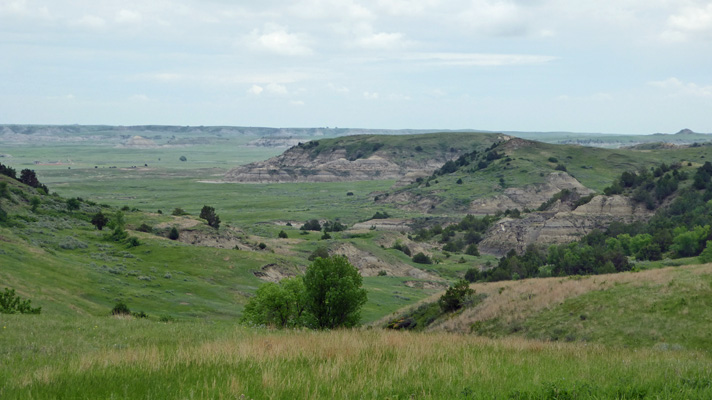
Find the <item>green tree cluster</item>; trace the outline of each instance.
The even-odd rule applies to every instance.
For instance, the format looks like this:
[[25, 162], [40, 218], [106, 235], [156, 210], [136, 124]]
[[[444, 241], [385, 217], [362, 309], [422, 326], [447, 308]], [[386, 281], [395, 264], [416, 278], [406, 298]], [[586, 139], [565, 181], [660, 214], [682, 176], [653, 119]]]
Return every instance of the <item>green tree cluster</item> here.
[[366, 291], [362, 287], [362, 278], [356, 268], [351, 265], [344, 256], [334, 256], [325, 258], [316, 258], [308, 268], [304, 276], [282, 280], [280, 283], [267, 283], [262, 285], [245, 307], [242, 321], [253, 324], [273, 326], [279, 328], [301, 326], [319, 329], [330, 329], [356, 326], [360, 320], [360, 310], [367, 299]]

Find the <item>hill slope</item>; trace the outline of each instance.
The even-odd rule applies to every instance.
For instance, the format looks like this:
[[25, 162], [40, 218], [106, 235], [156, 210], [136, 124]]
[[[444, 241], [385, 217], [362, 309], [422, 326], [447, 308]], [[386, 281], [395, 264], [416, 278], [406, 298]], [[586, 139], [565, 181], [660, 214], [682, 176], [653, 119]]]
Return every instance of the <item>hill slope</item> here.
[[475, 133], [438, 133], [433, 134], [384, 136], [360, 135], [334, 139], [315, 140], [292, 147], [281, 155], [262, 162], [257, 162], [234, 168], [225, 174], [224, 180], [230, 182], [255, 183], [311, 182], [407, 179], [412, 181], [419, 177], [430, 175], [436, 169], [446, 162], [473, 150], [484, 148], [499, 140], [503, 140], [504, 135]]

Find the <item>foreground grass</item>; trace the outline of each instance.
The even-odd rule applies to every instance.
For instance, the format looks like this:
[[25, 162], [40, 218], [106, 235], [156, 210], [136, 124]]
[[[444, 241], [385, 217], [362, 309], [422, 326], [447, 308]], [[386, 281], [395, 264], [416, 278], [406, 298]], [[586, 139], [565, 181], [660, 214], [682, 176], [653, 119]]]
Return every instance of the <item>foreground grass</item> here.
[[371, 330], [322, 332], [296, 331], [273, 332], [240, 327], [225, 323], [198, 322], [165, 324], [143, 320], [81, 317], [60, 319], [49, 316], [2, 316], [0, 320], [0, 398], [211, 398], [307, 398], [507, 398], [528, 399], [553, 398], [709, 398], [712, 394], [709, 354], [686, 351], [634, 350], [592, 345], [549, 343], [519, 339], [495, 340], [471, 336], [442, 333], [420, 334]]

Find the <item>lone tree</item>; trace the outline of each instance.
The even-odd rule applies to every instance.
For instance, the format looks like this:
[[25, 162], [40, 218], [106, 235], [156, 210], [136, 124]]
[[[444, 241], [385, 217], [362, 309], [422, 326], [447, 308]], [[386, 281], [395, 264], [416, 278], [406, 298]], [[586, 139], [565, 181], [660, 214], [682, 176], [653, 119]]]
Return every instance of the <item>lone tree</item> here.
[[172, 227], [170, 231], [169, 230], [168, 238], [172, 240], [176, 240], [179, 239], [179, 232], [176, 227]]
[[446, 293], [442, 295], [438, 302], [442, 310], [445, 312], [455, 311], [463, 307], [468, 299], [474, 295], [475, 291], [469, 287], [469, 282], [465, 280], [460, 280], [451, 287], [447, 289]]
[[104, 226], [106, 226], [109, 221], [109, 220], [103, 213], [99, 212], [93, 216], [91, 222], [98, 230], [102, 230]]
[[220, 224], [220, 220], [219, 216], [215, 212], [215, 208], [205, 205], [204, 205], [199, 216], [200, 218], [205, 219], [208, 223], [208, 225], [218, 230]]
[[345, 256], [334, 256], [326, 258], [317, 258], [307, 269], [304, 279], [306, 298], [306, 309], [311, 319], [311, 324], [318, 329], [331, 329], [341, 327], [352, 327], [358, 324], [360, 320], [360, 310], [367, 300], [367, 292], [362, 287], [362, 278], [357, 269], [349, 263]]

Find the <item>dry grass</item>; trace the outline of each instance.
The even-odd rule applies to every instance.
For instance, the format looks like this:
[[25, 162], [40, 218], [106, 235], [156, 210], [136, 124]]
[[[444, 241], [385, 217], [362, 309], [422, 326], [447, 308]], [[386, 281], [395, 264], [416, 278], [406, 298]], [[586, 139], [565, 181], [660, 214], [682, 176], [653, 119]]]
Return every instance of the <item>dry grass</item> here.
[[506, 323], [523, 320], [535, 313], [561, 304], [566, 300], [592, 291], [605, 290], [616, 285], [650, 285], [664, 287], [681, 274], [691, 273], [698, 275], [712, 274], [712, 264], [672, 267], [644, 271], [581, 277], [547, 278], [474, 284], [470, 286], [478, 292], [487, 296], [482, 302], [475, 307], [466, 310], [452, 318], [430, 327], [430, 331], [469, 332], [471, 325], [476, 322], [499, 319]]

